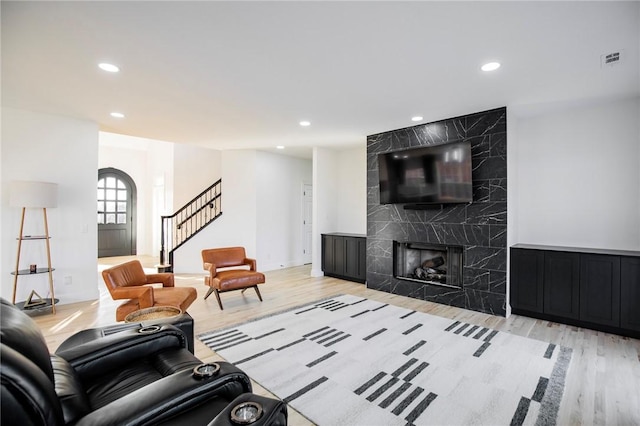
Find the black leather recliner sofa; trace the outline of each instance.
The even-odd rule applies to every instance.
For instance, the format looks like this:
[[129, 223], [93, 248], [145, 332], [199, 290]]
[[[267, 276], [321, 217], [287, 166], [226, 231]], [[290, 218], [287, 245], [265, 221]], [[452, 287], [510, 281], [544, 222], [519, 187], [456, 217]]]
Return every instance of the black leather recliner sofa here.
[[223, 362], [205, 365], [187, 350], [186, 336], [172, 325], [153, 326], [141, 329], [127, 330], [70, 347], [51, 355], [39, 328], [31, 318], [13, 305], [2, 299], [0, 305], [0, 327], [1, 425], [135, 425], [186, 424], [190, 426], [203, 425], [233, 425], [232, 416], [236, 406], [263, 413], [252, 425], [287, 425], [287, 406], [280, 401], [251, 394], [251, 384], [247, 375], [233, 365]]

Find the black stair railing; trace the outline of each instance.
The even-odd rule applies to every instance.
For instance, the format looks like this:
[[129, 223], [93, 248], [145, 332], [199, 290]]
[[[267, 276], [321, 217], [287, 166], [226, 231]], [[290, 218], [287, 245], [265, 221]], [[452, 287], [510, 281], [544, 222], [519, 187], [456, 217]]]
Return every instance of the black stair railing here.
[[[172, 215], [166, 216], [161, 216], [161, 240], [160, 263], [166, 272], [173, 270], [173, 255], [176, 249], [180, 247], [196, 234], [222, 214], [221, 207], [221, 179], [220, 179], [195, 197]], [[168, 260], [168, 264], [164, 262]]]

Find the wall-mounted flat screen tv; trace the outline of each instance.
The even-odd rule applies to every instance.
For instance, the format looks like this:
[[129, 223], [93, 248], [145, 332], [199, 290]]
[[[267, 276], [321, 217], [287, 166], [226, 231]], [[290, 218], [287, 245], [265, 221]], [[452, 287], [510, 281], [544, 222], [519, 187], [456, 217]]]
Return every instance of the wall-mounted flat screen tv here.
[[445, 144], [423, 147], [378, 154], [380, 204], [410, 203], [421, 204], [467, 203], [472, 201], [472, 163], [470, 142], [457, 142]]

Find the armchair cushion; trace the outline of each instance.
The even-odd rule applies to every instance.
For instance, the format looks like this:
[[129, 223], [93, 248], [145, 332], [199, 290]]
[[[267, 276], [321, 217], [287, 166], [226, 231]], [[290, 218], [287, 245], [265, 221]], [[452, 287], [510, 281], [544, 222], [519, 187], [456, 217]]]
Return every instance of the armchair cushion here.
[[208, 285], [212, 285], [222, 291], [227, 291], [241, 289], [264, 283], [265, 281], [265, 277], [263, 273], [244, 270], [227, 270], [218, 272], [216, 276], [212, 279], [213, 283]]
[[[110, 281], [107, 285], [111, 289], [110, 284], [113, 284], [113, 287], [118, 287], [139, 286], [152, 283], [161, 283], [165, 287], [174, 287], [174, 279], [172, 273], [162, 273], [146, 274], [141, 264], [138, 260], [132, 260], [105, 270]], [[103, 277], [106, 275], [103, 272]]]
[[247, 265], [255, 271], [255, 260], [246, 258], [246, 253], [244, 247], [227, 247], [223, 248], [207, 249], [202, 251], [203, 262], [213, 264], [214, 269]]

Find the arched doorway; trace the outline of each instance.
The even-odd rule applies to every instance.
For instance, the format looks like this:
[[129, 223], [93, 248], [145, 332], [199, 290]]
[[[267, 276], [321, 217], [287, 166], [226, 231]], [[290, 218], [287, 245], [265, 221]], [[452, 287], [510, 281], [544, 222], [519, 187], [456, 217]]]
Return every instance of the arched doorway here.
[[98, 257], [136, 255], [136, 185], [129, 175], [122, 171], [114, 168], [103, 168], [98, 171], [97, 195]]

